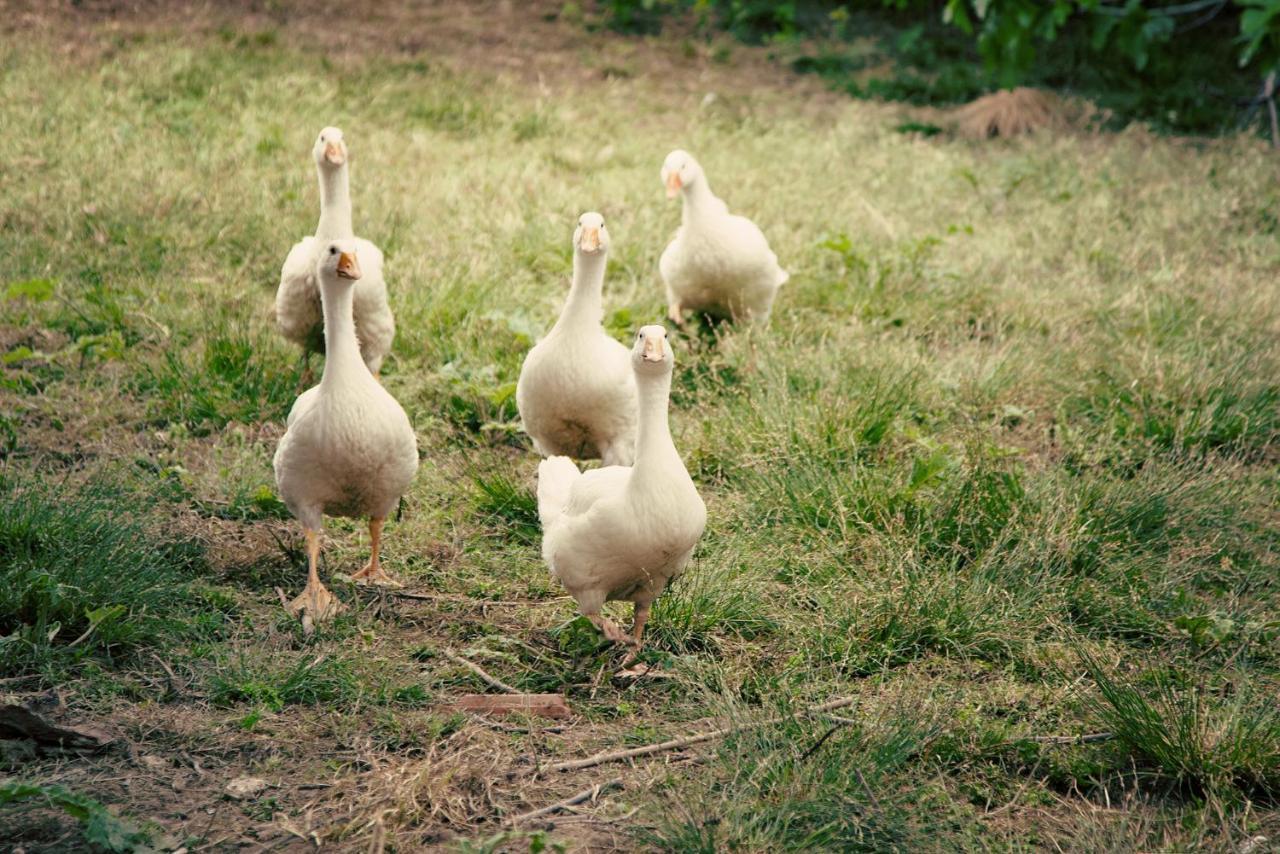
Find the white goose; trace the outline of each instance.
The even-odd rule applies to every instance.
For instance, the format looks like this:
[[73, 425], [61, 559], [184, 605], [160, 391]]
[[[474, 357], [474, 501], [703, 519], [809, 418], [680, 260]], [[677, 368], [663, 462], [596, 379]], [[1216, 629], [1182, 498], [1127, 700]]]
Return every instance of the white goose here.
[[[639, 647], [652, 602], [685, 567], [706, 525], [706, 508], [672, 441], [668, 423], [668, 403], [674, 360], [663, 326], [652, 325], [641, 328], [631, 355], [639, 400], [639, 427], [634, 466], [609, 466], [581, 473], [566, 457], [553, 457], [540, 463], [538, 479], [538, 509], [543, 528], [543, 556], [552, 572], [577, 601], [583, 614], [610, 640]], [[634, 601], [634, 629], [630, 637], [600, 613], [605, 600]]]
[[628, 348], [608, 335], [602, 327], [602, 289], [610, 238], [600, 213], [583, 213], [573, 237], [574, 253], [572, 286], [561, 315], [549, 333], [526, 355], [517, 384], [516, 398], [523, 425], [539, 453], [545, 456], [566, 455], [580, 459], [601, 458], [605, 465], [630, 465], [634, 458], [636, 427], [636, 389]]
[[368, 517], [371, 540], [371, 560], [353, 577], [366, 583], [396, 583], [379, 565], [382, 524], [411, 483], [418, 466], [416, 436], [405, 412], [369, 371], [359, 352], [353, 315], [354, 291], [361, 276], [354, 240], [328, 242], [315, 262], [315, 275], [321, 289], [327, 350], [321, 382], [298, 397], [288, 417], [287, 429], [275, 452], [274, 467], [278, 491], [290, 511], [304, 526], [308, 551], [309, 573], [306, 588], [290, 605], [290, 610], [300, 615], [308, 634], [319, 621], [333, 616], [341, 607], [318, 578], [317, 567], [322, 516]]
[[669, 318], [679, 326], [683, 321], [682, 312], [689, 309], [711, 315], [767, 323], [777, 291], [790, 277], [781, 267], [761, 230], [749, 219], [729, 213], [726, 204], [714, 195], [700, 166], [689, 153], [677, 149], [667, 156], [660, 173], [670, 198], [682, 193], [682, 224], [660, 258], [659, 269], [667, 289]]
[[277, 325], [284, 337], [300, 345], [306, 359], [313, 353], [325, 353], [324, 328], [319, 287], [315, 277], [315, 263], [318, 253], [333, 240], [353, 239], [360, 259], [363, 275], [355, 290], [354, 307], [355, 324], [362, 357], [371, 372], [377, 374], [385, 357], [390, 351], [395, 332], [394, 319], [388, 304], [386, 287], [382, 273], [383, 255], [376, 245], [366, 240], [354, 237], [349, 182], [348, 154], [341, 129], [327, 127], [321, 131], [313, 148], [320, 188], [321, 212], [315, 235], [295, 243], [284, 263], [276, 296], [275, 313]]

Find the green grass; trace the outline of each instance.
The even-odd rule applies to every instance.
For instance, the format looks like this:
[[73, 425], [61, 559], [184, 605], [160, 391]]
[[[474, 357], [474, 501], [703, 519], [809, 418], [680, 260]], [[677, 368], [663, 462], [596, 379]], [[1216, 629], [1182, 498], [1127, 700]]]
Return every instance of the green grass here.
[[[836, 696], [857, 696], [846, 722], [808, 717], [743, 733], [707, 750], [708, 762], [640, 771], [617, 801], [619, 844], [686, 850], [1235, 850], [1254, 835], [1276, 836], [1280, 611], [1280, 342], [1273, 154], [1243, 136], [1196, 147], [1140, 132], [985, 143], [899, 132], [902, 114], [873, 104], [798, 104], [792, 90], [740, 84], [738, 54], [703, 64], [721, 99], [668, 86], [611, 36], [572, 59], [596, 77], [584, 91], [531, 87], [487, 69], [303, 49], [286, 21], [279, 31], [123, 38], [63, 70], [57, 48], [38, 39], [7, 48], [0, 97], [0, 144], [6, 190], [0, 201], [0, 580], [0, 670], [32, 690], [56, 686], [83, 713], [121, 719], [140, 751], [225, 759], [225, 771], [333, 784], [331, 789], [272, 791], [280, 811], [313, 814], [327, 841], [367, 848], [378, 814], [391, 841], [408, 851], [460, 833], [476, 847], [572, 844], [568, 831], [498, 838], [491, 820], [549, 803], [598, 780], [577, 775], [519, 791], [504, 773], [530, 763], [701, 731], [705, 716], [770, 714]], [[671, 677], [626, 685], [608, 679], [620, 659], [580, 617], [541, 562], [532, 449], [519, 431], [513, 392], [523, 354], [554, 319], [568, 287], [571, 227], [582, 210], [602, 210], [614, 236], [604, 298], [606, 327], [621, 340], [664, 314], [656, 261], [680, 218], [656, 178], [663, 154], [678, 145], [696, 152], [728, 204], [759, 221], [791, 275], [768, 330], [696, 327], [674, 334], [673, 435], [709, 507], [709, 528], [687, 572], [655, 606], [645, 656]], [[384, 562], [421, 600], [331, 585], [349, 610], [311, 639], [279, 608], [305, 581], [300, 536], [274, 493], [271, 456], [301, 378], [299, 354], [271, 329], [272, 292], [284, 254], [316, 221], [311, 134], [332, 122], [351, 144], [356, 229], [382, 245], [399, 334], [382, 378], [416, 425], [424, 466], [384, 541]], [[440, 652], [458, 652], [522, 691], [564, 691], [578, 715], [560, 734], [519, 718], [491, 729], [442, 707], [452, 696], [491, 688]], [[244, 824], [267, 837], [270, 814], [135, 811], [122, 790], [120, 805], [208, 843]], [[351, 573], [368, 558], [362, 522], [327, 521], [322, 574]], [[1103, 731], [1114, 737], [1075, 745], [1043, 739]], [[41, 764], [37, 783], [64, 772]]]
[[163, 533], [155, 520], [121, 511], [144, 496], [102, 483], [91, 483], [79, 489], [4, 482], [0, 508], [0, 606], [0, 669], [10, 676], [33, 669], [53, 672], [89, 657], [113, 660], [142, 648], [157, 646], [200, 629], [216, 630], [222, 616], [204, 606], [193, 583], [204, 564], [202, 549], [194, 540]]

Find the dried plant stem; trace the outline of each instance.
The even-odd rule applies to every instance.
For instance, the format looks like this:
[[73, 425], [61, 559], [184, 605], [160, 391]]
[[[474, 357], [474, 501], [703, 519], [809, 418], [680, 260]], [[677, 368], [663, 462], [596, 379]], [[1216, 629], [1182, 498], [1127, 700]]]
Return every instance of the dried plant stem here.
[[514, 825], [532, 819], [551, 814], [569, 807], [589, 800], [594, 801], [602, 792], [624, 787], [621, 777], [602, 783], [595, 784], [565, 799], [530, 812], [519, 815], [505, 821], [506, 824]]
[[523, 694], [520, 690], [492, 676], [476, 664], [449, 650], [444, 650], [443, 655], [451, 661], [469, 669], [489, 685], [509, 694]]
[[788, 715], [772, 717], [756, 721], [625, 750], [600, 753], [587, 758], [556, 763], [545, 766], [540, 770], [544, 772], [577, 770], [598, 765], [682, 748], [717, 739], [733, 733], [775, 724], [796, 717], [843, 708], [854, 704], [858, 698], [846, 697]]

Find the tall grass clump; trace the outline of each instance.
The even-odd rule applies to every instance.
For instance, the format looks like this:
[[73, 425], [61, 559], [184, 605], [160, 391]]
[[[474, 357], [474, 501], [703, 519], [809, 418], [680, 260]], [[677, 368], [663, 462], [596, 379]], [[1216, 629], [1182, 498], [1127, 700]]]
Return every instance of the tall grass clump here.
[[163, 423], [181, 423], [197, 434], [211, 433], [232, 422], [249, 423], [265, 420], [283, 420], [299, 391], [299, 373], [289, 362], [286, 347], [272, 331], [230, 327], [212, 336], [193, 352], [175, 347], [166, 350], [155, 363], [146, 364], [134, 381], [135, 391], [151, 403], [152, 417]]
[[928, 723], [904, 716], [890, 720], [831, 726], [816, 720], [794, 721], [774, 727], [745, 730], [725, 740], [718, 754], [722, 780], [671, 802], [672, 806], [654, 827], [641, 831], [641, 840], [659, 850], [703, 852], [734, 850], [767, 851], [873, 851], [930, 849], [930, 823], [948, 823], [949, 803], [945, 792], [925, 782], [927, 775], [915, 773], [935, 733]]
[[142, 515], [129, 511], [131, 500], [121, 489], [100, 482], [78, 487], [50, 487], [29, 483], [21, 487], [0, 478], [0, 674], [20, 674], [43, 670], [92, 656], [114, 658], [139, 647], [159, 643], [184, 624], [181, 615], [198, 600], [189, 583], [204, 564], [202, 547], [189, 538], [159, 531]]
[[1155, 669], [1132, 683], [1115, 676], [1093, 656], [1082, 654], [1083, 662], [1098, 691], [1086, 701], [1137, 763], [1180, 788], [1198, 795], [1232, 796], [1236, 794], [1273, 801], [1280, 796], [1280, 710], [1273, 695], [1248, 683], [1230, 684], [1220, 691], [1209, 691], [1166, 666]]

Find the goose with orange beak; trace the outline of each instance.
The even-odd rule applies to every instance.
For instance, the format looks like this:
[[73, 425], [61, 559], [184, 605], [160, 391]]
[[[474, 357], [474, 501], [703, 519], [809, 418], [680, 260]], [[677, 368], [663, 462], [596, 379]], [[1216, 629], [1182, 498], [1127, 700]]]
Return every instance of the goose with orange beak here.
[[563, 455], [581, 459], [601, 458], [605, 465], [630, 465], [633, 460], [636, 430], [636, 399], [635, 384], [628, 348], [607, 334], [602, 325], [602, 293], [610, 239], [603, 216], [593, 211], [580, 216], [573, 238], [573, 275], [569, 293], [558, 320], [547, 335], [527, 354], [517, 382], [516, 399], [524, 430], [542, 456]]
[[712, 316], [767, 324], [779, 288], [788, 280], [789, 274], [781, 268], [763, 233], [751, 220], [730, 213], [724, 202], [715, 196], [699, 163], [687, 152], [679, 149], [668, 154], [660, 173], [669, 198], [682, 198], [682, 224], [659, 260], [659, 269], [667, 290], [669, 320], [682, 325], [684, 312], [690, 310]]
[[382, 272], [383, 258], [381, 251], [370, 241], [355, 237], [353, 232], [348, 150], [343, 133], [339, 128], [325, 127], [313, 143], [312, 154], [319, 182], [321, 215], [314, 236], [304, 238], [292, 248], [282, 268], [275, 304], [275, 321], [282, 335], [302, 348], [304, 364], [312, 353], [325, 353], [324, 325], [319, 284], [315, 276], [315, 263], [319, 252], [332, 240], [352, 239], [360, 257], [362, 273], [354, 293], [353, 308], [361, 355], [371, 372], [377, 375], [394, 339], [395, 325]]
[[[672, 579], [682, 574], [706, 525], [706, 508], [672, 440], [667, 413], [675, 357], [663, 326], [653, 325], [640, 328], [629, 358], [635, 379], [639, 415], [635, 462], [630, 466], [608, 466], [582, 473], [567, 457], [552, 457], [540, 463], [538, 475], [538, 510], [543, 529], [543, 556], [550, 570], [576, 599], [583, 614], [610, 640], [633, 647], [626, 663], [635, 660], [652, 604]], [[634, 625], [629, 635], [601, 613], [607, 600], [624, 600], [634, 602]]]
[[390, 585], [397, 583], [380, 565], [383, 523], [410, 486], [418, 466], [416, 434], [398, 401], [374, 378], [360, 352], [354, 313], [355, 293], [365, 275], [356, 240], [328, 241], [315, 261], [315, 276], [320, 286], [327, 351], [321, 382], [298, 397], [288, 416], [287, 428], [273, 459], [278, 493], [293, 515], [302, 523], [307, 543], [308, 581], [303, 591], [288, 607], [302, 619], [304, 630], [309, 635], [318, 624], [334, 616], [342, 607], [318, 578], [318, 564], [323, 516], [367, 518], [372, 545], [370, 561], [353, 576], [357, 582]]

